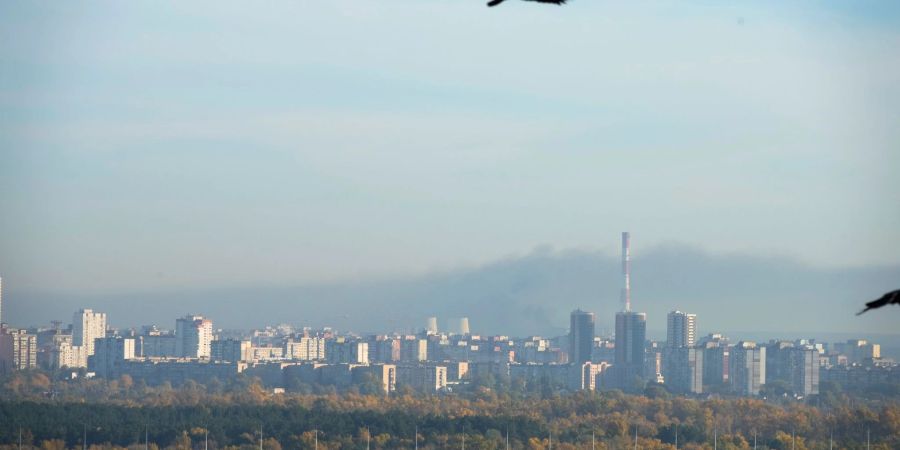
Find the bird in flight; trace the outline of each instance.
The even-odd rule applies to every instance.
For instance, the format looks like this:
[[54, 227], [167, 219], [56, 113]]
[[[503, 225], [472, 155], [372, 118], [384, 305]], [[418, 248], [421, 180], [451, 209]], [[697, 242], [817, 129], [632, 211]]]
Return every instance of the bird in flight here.
[[[550, 3], [558, 5], [564, 4], [568, 0], [523, 0], [526, 1], [534, 1], [542, 3]], [[500, 4], [506, 0], [490, 0], [487, 4], [487, 6], [492, 7], [496, 6]]]
[[864, 313], [869, 310], [879, 308], [889, 304], [896, 304], [900, 305], [900, 290], [895, 290], [885, 294], [880, 298], [866, 303], [866, 308], [856, 314], [860, 315]]

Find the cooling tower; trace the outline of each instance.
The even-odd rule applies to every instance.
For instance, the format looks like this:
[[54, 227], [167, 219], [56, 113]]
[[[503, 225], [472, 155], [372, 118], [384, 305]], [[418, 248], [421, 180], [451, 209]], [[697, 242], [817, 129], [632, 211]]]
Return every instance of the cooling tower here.
[[469, 321], [468, 317], [464, 317], [459, 320], [459, 334], [466, 335], [470, 334]]
[[426, 332], [429, 334], [437, 334], [438, 332], [438, 326], [437, 317], [429, 317], [427, 320], [426, 328]]

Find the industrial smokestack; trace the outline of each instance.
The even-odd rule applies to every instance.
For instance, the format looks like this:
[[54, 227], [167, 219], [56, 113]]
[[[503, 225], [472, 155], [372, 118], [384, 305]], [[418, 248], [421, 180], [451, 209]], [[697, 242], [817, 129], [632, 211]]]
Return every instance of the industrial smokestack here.
[[624, 305], [624, 311], [631, 312], [630, 286], [630, 232], [622, 232], [622, 261], [623, 285], [621, 293], [621, 300]]

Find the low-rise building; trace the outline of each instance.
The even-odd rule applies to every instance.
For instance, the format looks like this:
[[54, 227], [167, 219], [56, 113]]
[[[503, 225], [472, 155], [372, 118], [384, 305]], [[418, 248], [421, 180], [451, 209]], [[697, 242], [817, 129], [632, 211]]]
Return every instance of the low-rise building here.
[[273, 361], [284, 360], [284, 347], [264, 346], [254, 346], [250, 348], [250, 354], [249, 359], [255, 361]]
[[582, 364], [573, 364], [568, 367], [568, 389], [573, 390], [594, 390], [598, 389], [601, 373], [610, 365], [604, 362], [596, 363], [586, 362]]
[[397, 366], [397, 385], [409, 386], [415, 390], [422, 392], [435, 392], [444, 389], [447, 385], [447, 368], [443, 366]]
[[233, 379], [247, 367], [247, 363], [239, 362], [217, 363], [188, 358], [145, 358], [125, 361], [110, 377], [117, 377], [128, 374], [135, 381], [142, 380], [149, 385], [157, 385], [167, 381], [176, 386], [180, 385], [189, 380], [201, 383], [207, 383], [214, 378], [224, 382]]

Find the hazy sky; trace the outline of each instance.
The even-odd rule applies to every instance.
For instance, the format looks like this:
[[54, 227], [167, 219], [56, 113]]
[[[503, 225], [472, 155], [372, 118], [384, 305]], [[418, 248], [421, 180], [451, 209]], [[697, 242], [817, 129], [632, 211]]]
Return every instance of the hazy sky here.
[[529, 251], [537, 245], [616, 251], [620, 230], [632, 231], [636, 257], [653, 245], [676, 240], [711, 252], [790, 256], [819, 267], [900, 264], [900, 2], [617, 2], [574, 0], [565, 8], [513, 1], [488, 10], [482, 0], [301, 0], [288, 2], [3, 2], [0, 6], [0, 272], [8, 289], [91, 292], [138, 291], [159, 288], [323, 282], [425, 272], [475, 264]]

